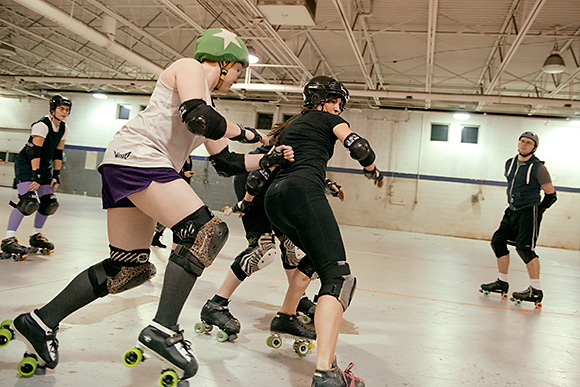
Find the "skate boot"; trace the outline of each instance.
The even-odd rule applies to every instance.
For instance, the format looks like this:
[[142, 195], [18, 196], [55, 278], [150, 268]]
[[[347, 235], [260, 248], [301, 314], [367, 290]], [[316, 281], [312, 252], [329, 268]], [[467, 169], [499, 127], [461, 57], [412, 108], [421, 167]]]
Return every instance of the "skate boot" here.
[[194, 329], [196, 333], [208, 333], [213, 329], [213, 325], [218, 326], [220, 330], [215, 337], [218, 342], [232, 341], [237, 338], [241, 328], [240, 322], [229, 311], [227, 304], [222, 306], [212, 300], [208, 300], [200, 312], [201, 323], [196, 323]]
[[311, 342], [317, 339], [315, 330], [305, 327], [298, 317], [295, 315], [290, 315], [279, 312], [274, 318], [270, 325], [271, 336], [268, 337], [267, 341], [267, 345], [272, 348], [280, 348], [282, 344], [282, 338], [289, 338], [294, 340], [293, 349], [301, 357], [305, 356], [315, 345]]
[[336, 361], [332, 363], [333, 369], [326, 371], [315, 370], [312, 382], [311, 387], [364, 387], [365, 383], [363, 379], [354, 376], [351, 370], [355, 364], [350, 363], [348, 367], [343, 371], [336, 366]]
[[21, 339], [26, 345], [27, 349], [22, 360], [19, 365], [19, 373], [24, 376], [30, 376], [34, 374], [44, 374], [47, 368], [54, 369], [57, 365], [59, 360], [58, 347], [58, 341], [56, 337], [58, 327], [52, 330], [44, 324], [44, 322], [37, 316], [35, 312], [21, 314], [14, 320], [13, 324], [16, 334], [15, 336]]
[[487, 296], [491, 293], [500, 293], [503, 299], [507, 299], [507, 295], [509, 287], [509, 283], [498, 279], [496, 281], [489, 283], [481, 285], [480, 292]]
[[198, 370], [198, 364], [190, 349], [190, 342], [184, 339], [182, 330], [177, 326], [172, 329], [167, 328], [154, 321], [142, 330], [139, 336], [137, 346], [124, 353], [123, 363], [128, 367], [133, 367], [146, 359], [151, 355], [162, 361], [167, 367], [162, 369], [162, 374], [159, 380], [161, 386], [173, 387], [174, 386], [189, 386], [187, 380], [195, 375]]
[[522, 302], [533, 302], [537, 308], [541, 308], [542, 306], [541, 302], [543, 298], [543, 294], [542, 290], [536, 289], [531, 286], [530, 285], [527, 289], [520, 292], [516, 292], [512, 293], [510, 300], [516, 303], [516, 305], [521, 305]]
[[43, 255], [51, 255], [54, 250], [54, 244], [50, 242], [47, 238], [42, 235], [42, 233], [36, 233], [38, 234], [31, 235], [29, 239], [30, 247], [30, 253], [34, 253], [39, 252]]
[[161, 248], [166, 248], [167, 246], [161, 242], [162, 233], [156, 232], [151, 243], [151, 246], [153, 246]]
[[316, 306], [316, 304], [310, 300], [307, 296], [303, 296], [300, 300], [298, 305], [297, 310], [300, 314], [301, 321], [305, 324], [309, 324], [314, 321], [314, 317]]
[[25, 246], [20, 245], [16, 237], [12, 237], [1, 240], [1, 249], [2, 253], [1, 255], [1, 259], [13, 259], [13, 261], [21, 261], [27, 258], [28, 253], [29, 249]]

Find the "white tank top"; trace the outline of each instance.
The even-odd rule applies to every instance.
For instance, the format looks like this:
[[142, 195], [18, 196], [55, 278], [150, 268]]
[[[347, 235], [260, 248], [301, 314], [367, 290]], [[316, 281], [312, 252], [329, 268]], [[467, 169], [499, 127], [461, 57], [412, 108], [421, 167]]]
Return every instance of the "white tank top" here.
[[[150, 168], [169, 167], [179, 171], [192, 151], [204, 143], [205, 137], [193, 134], [181, 120], [177, 110], [181, 103], [178, 91], [167, 86], [159, 79], [152, 94], [147, 108], [138, 113], [137, 117], [127, 122], [113, 137], [106, 150], [101, 165], [112, 164], [134, 167]], [[206, 101], [211, 107], [211, 96], [206, 83]]]

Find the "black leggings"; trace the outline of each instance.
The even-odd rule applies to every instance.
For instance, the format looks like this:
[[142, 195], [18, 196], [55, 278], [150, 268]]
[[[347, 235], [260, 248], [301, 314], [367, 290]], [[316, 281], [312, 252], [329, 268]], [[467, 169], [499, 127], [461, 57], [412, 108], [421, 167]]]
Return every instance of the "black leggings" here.
[[338, 224], [322, 188], [310, 181], [298, 177], [275, 180], [268, 190], [265, 197], [265, 209], [270, 220], [276, 226], [298, 247], [303, 250], [312, 261], [322, 283], [335, 276], [339, 261], [346, 261], [346, 253]]

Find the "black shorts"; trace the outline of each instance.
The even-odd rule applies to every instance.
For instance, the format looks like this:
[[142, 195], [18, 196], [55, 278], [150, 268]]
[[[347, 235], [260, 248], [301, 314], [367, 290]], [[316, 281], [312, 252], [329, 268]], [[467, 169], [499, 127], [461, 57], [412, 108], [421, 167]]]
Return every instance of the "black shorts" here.
[[[32, 169], [30, 160], [19, 154], [17, 154], [14, 159], [15, 175], [16, 184], [24, 182], [32, 182]], [[40, 168], [41, 180], [40, 185], [50, 185], [52, 178], [52, 168]]]
[[543, 209], [539, 206], [533, 206], [517, 210], [506, 209], [499, 227], [493, 235], [492, 240], [492, 244], [497, 258], [509, 254], [507, 244], [515, 246], [518, 250], [534, 252], [538, 236], [543, 213]]

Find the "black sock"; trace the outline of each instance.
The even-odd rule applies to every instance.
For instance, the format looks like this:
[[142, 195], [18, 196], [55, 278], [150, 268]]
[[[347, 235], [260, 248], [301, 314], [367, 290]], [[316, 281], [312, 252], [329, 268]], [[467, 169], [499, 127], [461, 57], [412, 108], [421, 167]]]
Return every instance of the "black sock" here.
[[216, 294], [212, 299], [212, 301], [216, 303], [221, 306], [225, 306], [227, 305], [229, 300]]
[[161, 296], [159, 301], [158, 308], [154, 321], [168, 328], [175, 327], [182, 309], [198, 277], [192, 274], [187, 272], [173, 261], [169, 261], [166, 268]]
[[79, 274], [54, 298], [47, 304], [35, 312], [49, 328], [54, 329], [62, 320], [75, 311], [97, 299], [98, 297], [95, 293], [90, 281], [87, 269]]

